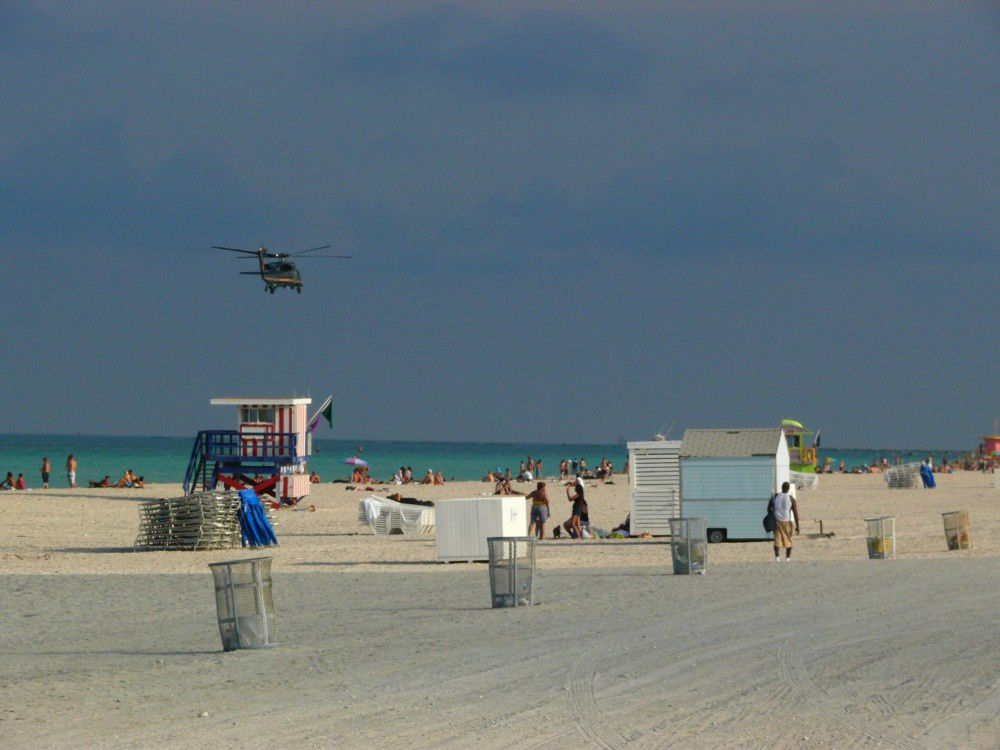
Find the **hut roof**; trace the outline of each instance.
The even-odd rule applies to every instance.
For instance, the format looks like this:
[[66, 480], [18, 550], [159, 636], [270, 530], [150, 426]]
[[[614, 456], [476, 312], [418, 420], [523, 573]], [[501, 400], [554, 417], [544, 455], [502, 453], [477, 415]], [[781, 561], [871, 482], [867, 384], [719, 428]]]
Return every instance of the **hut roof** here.
[[779, 428], [754, 428], [750, 429], [685, 429], [680, 456], [685, 457], [730, 457], [775, 456], [783, 431]]

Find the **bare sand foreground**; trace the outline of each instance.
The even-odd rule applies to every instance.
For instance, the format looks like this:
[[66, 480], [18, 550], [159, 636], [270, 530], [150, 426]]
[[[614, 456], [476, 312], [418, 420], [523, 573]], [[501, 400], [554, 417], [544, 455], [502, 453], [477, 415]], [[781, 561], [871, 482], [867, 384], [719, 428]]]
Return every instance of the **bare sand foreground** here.
[[[758, 747], [1000, 747], [1000, 494], [982, 474], [942, 476], [938, 490], [889, 491], [878, 476], [822, 477], [820, 489], [799, 495], [804, 521], [793, 563], [774, 564], [767, 543], [712, 545], [707, 576], [673, 577], [663, 542], [547, 542], [539, 548], [538, 606], [505, 611], [490, 611], [485, 565], [438, 565], [432, 538], [374, 538], [356, 526], [358, 494], [324, 483], [314, 493], [315, 512], [281, 511], [274, 570], [281, 645], [272, 650], [224, 654], [220, 649], [208, 562], [254, 554], [249, 552], [133, 553], [139, 499], [178, 494], [175, 484], [128, 490], [58, 490], [0, 494], [0, 613], [0, 747], [236, 747], [245, 745], [311, 747]], [[865, 559], [864, 516], [896, 515], [899, 559], [885, 563]], [[626, 484], [589, 488], [593, 524], [610, 529], [627, 515]], [[971, 512], [973, 551], [946, 552], [939, 513], [959, 509]], [[485, 484], [417, 487], [407, 494], [428, 498], [479, 495]], [[812, 539], [818, 517], [835, 538]]]

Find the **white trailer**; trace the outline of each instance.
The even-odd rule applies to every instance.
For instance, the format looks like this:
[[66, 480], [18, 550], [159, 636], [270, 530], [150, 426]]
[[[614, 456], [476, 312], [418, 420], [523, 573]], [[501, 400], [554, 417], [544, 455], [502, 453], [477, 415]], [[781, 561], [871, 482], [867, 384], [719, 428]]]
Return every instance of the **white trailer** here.
[[681, 472], [681, 507], [684, 517], [705, 517], [709, 542], [717, 543], [728, 540], [770, 540], [773, 534], [764, 531], [762, 522], [770, 498], [789, 478], [789, 455], [787, 443], [780, 428], [717, 430], [685, 430], [680, 456]]
[[681, 517], [680, 486], [680, 459], [681, 441], [653, 440], [627, 443], [629, 455], [630, 501], [630, 534], [635, 535], [646, 533], [656, 536], [666, 536], [670, 534], [669, 519]]
[[489, 557], [487, 542], [487, 537], [523, 537], [527, 535], [528, 522], [527, 505], [524, 496], [490, 496], [486, 497], [452, 499], [435, 501], [435, 528], [437, 553], [439, 561], [487, 561]]

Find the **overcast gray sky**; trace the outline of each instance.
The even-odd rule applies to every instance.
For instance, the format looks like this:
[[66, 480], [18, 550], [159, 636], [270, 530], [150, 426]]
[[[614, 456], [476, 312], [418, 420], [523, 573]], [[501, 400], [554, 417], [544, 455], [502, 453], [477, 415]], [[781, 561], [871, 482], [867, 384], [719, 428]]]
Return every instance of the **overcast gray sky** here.
[[[1000, 15], [994, 5], [969, 3], [753, 3], [256, 4], [244, 3], [0, 3], [0, 345], [0, 432], [179, 434], [230, 423], [231, 415], [207, 406], [211, 395], [334, 393], [338, 436], [430, 440], [593, 441], [647, 437], [660, 427], [759, 426], [792, 416], [823, 429], [827, 445], [970, 447], [1000, 413], [1000, 269], [1000, 102]], [[355, 260], [302, 262], [305, 293], [269, 295], [213, 244], [295, 250], [330, 242]]]

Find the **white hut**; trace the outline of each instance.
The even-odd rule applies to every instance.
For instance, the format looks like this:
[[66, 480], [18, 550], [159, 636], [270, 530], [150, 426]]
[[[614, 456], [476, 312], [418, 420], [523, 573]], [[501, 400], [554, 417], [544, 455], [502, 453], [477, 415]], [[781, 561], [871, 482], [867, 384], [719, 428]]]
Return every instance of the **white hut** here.
[[764, 531], [762, 523], [769, 499], [789, 478], [790, 461], [788, 447], [780, 427], [759, 429], [737, 429], [685, 430], [680, 454], [682, 514], [686, 517], [702, 517], [706, 519], [709, 541], [771, 539], [770, 533]]
[[630, 491], [630, 533], [635, 536], [643, 533], [665, 536], [670, 534], [669, 519], [680, 516], [680, 470], [679, 457], [682, 441], [653, 440], [628, 442]]

